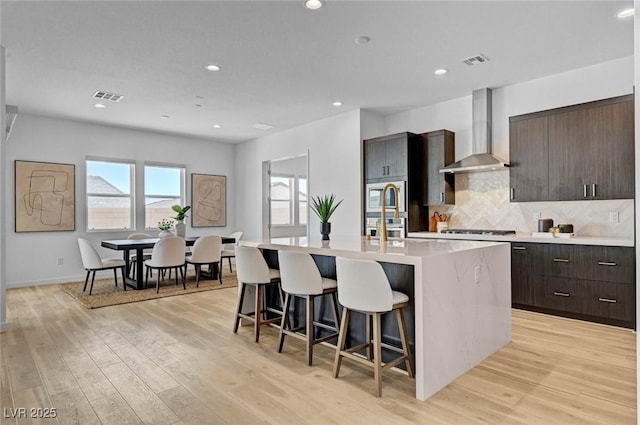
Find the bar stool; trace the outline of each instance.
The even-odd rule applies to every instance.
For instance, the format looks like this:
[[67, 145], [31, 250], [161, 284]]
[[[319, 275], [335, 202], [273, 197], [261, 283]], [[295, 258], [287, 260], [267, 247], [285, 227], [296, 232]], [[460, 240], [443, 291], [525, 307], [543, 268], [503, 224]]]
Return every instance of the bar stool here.
[[[407, 295], [401, 292], [393, 291], [381, 265], [373, 260], [360, 260], [337, 257], [336, 264], [339, 302], [344, 306], [333, 373], [334, 378], [338, 378], [342, 357], [348, 357], [359, 362], [374, 367], [375, 393], [377, 397], [381, 397], [382, 370], [396, 365], [404, 361], [406, 366], [409, 377], [414, 378], [413, 366], [404, 317], [402, 309], [409, 305], [409, 299]], [[367, 315], [367, 326], [370, 319], [373, 319], [373, 341], [371, 338], [369, 325], [367, 331], [367, 342], [345, 350], [344, 346], [348, 328], [349, 319], [351, 311], [358, 311]], [[403, 348], [401, 349], [381, 342], [381, 314], [395, 310]], [[404, 355], [386, 364], [382, 364], [382, 347]], [[354, 354], [363, 348], [367, 349], [367, 358]], [[373, 362], [371, 362], [371, 349], [373, 345]]]
[[[254, 324], [255, 343], [259, 341], [260, 331], [260, 325], [270, 325], [282, 321], [282, 311], [275, 308], [266, 306], [265, 293], [265, 288], [269, 285], [277, 285], [281, 305], [283, 305], [282, 294], [280, 287], [280, 275], [279, 270], [269, 268], [261, 252], [258, 248], [242, 246], [236, 248], [236, 262], [237, 276], [240, 286], [238, 303], [236, 311], [233, 332], [237, 333], [240, 322], [242, 318], [252, 321]], [[253, 312], [249, 313], [242, 313], [242, 309], [247, 286], [251, 286], [255, 288], [255, 308]], [[268, 312], [276, 313], [279, 317], [271, 318], [266, 318]]]
[[[313, 353], [313, 345], [338, 336], [339, 328], [339, 315], [337, 307], [337, 281], [332, 279], [322, 277], [311, 255], [302, 252], [286, 251], [278, 251], [282, 290], [285, 294], [285, 298], [279, 339], [278, 352], [282, 352], [285, 335], [289, 335], [302, 340], [306, 341], [306, 350], [308, 365], [312, 365]], [[315, 321], [314, 306], [315, 298], [324, 296], [330, 294], [334, 326]], [[295, 297], [306, 298], [306, 320], [304, 324], [295, 328], [291, 327], [289, 312], [291, 301]], [[316, 327], [335, 331], [323, 337], [317, 338], [315, 334]], [[299, 332], [306, 327], [306, 333]]]

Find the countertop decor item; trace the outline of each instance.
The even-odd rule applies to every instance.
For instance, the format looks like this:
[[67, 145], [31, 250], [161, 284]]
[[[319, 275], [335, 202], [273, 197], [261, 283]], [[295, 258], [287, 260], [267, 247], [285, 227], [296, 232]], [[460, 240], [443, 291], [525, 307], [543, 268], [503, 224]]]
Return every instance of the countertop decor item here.
[[182, 207], [176, 204], [170, 208], [177, 214], [174, 218], [176, 221], [175, 227], [176, 231], [176, 236], [185, 237], [186, 235], [186, 226], [183, 220], [187, 217], [186, 213], [191, 209], [191, 206], [186, 206]]
[[321, 228], [322, 240], [329, 240], [329, 236], [331, 229], [331, 223], [328, 221], [335, 211], [337, 207], [341, 204], [343, 200], [336, 202], [334, 193], [330, 195], [318, 196], [310, 198], [312, 201], [311, 208], [321, 221]]
[[164, 237], [173, 236], [173, 235], [170, 231], [174, 224], [174, 220], [172, 219], [162, 219], [162, 220], [158, 222], [158, 228], [160, 231], [158, 237], [162, 238]]

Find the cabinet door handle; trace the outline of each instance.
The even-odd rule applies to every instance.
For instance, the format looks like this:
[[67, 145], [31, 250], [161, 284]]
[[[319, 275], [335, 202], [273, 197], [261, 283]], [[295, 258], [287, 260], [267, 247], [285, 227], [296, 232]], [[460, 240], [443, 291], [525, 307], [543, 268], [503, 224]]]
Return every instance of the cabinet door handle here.
[[515, 190], [512, 186], [511, 191], [511, 200], [515, 200]]
[[570, 294], [568, 293], [555, 291], [554, 290], [553, 295], [557, 296], [566, 297], [570, 297]]
[[387, 176], [390, 175], [390, 166], [386, 166], [386, 174]]
[[586, 198], [588, 197], [587, 186], [589, 185], [585, 184], [583, 186], [583, 197]]
[[445, 196], [444, 192], [440, 192], [440, 202], [444, 204], [445, 200]]
[[568, 259], [554, 258], [553, 261], [556, 262], [564, 263], [568, 263], [571, 261]]
[[609, 303], [617, 303], [617, 301], [616, 299], [612, 299], [599, 297], [598, 300], [599, 301]]
[[513, 246], [512, 249], [517, 250], [527, 250], [527, 248], [522, 246]]
[[615, 262], [603, 262], [599, 261], [598, 264], [598, 265], [605, 266], [617, 266], [617, 263]]
[[382, 166], [383, 170], [383, 176], [386, 175], [386, 167], [384, 166]]
[[592, 197], [595, 198], [596, 196], [596, 184], [594, 184], [596, 183], [592, 184]]

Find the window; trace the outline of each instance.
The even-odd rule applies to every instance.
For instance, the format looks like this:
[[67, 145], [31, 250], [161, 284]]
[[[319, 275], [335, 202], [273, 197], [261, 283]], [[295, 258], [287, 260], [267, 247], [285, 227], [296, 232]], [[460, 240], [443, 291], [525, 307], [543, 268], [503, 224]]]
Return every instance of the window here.
[[165, 218], [175, 217], [176, 213], [171, 208], [172, 205], [178, 204], [184, 207], [185, 203], [185, 167], [176, 165], [145, 165], [144, 185], [145, 201], [145, 228], [157, 228], [157, 223]]
[[272, 174], [270, 181], [271, 226], [291, 226], [306, 225], [307, 219], [307, 179], [303, 176], [289, 176]]
[[120, 161], [96, 160], [86, 160], [87, 216], [87, 230], [94, 230], [132, 229], [134, 227], [133, 202], [132, 192], [134, 179], [134, 164]]

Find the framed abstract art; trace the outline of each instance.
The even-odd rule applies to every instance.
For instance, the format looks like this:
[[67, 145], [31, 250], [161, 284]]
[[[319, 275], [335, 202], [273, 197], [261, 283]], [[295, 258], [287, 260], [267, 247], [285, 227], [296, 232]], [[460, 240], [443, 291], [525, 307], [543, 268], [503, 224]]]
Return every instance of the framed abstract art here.
[[192, 227], [222, 227], [226, 226], [226, 176], [191, 173], [191, 184], [192, 194], [191, 198], [192, 206], [191, 223]]
[[63, 231], [75, 231], [75, 166], [70, 164], [51, 163], [15, 160], [15, 232]]

